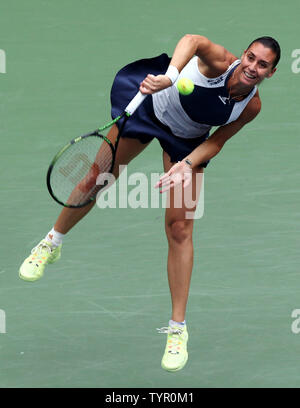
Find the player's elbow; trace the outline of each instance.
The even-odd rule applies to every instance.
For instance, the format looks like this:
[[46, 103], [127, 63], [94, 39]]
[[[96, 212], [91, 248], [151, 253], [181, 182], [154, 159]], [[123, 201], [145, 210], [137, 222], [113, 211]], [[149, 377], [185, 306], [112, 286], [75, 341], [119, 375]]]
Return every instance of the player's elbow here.
[[222, 150], [224, 143], [222, 145], [221, 141], [213, 140], [208, 139], [205, 143], [207, 146], [208, 159], [210, 159], [214, 157]]
[[195, 51], [199, 51], [200, 48], [206, 47], [209, 42], [209, 41], [206, 37], [199, 35], [190, 34], [186, 34], [183, 38], [186, 43], [192, 46], [195, 50]]
[[212, 143], [211, 149], [213, 153], [213, 157], [219, 154], [223, 148], [225, 144], [228, 139], [226, 138], [216, 138], [215, 140], [211, 140], [211, 145]]
[[222, 149], [225, 143], [224, 141], [223, 145], [220, 141], [219, 143], [215, 143], [213, 147], [213, 157], [217, 155]]

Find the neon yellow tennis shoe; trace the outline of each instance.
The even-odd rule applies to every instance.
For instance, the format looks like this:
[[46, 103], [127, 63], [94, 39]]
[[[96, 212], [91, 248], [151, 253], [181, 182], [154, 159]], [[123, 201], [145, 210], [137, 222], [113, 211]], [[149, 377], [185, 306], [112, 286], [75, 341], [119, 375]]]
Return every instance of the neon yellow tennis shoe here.
[[25, 259], [19, 270], [19, 277], [24, 280], [33, 282], [39, 279], [43, 276], [44, 270], [46, 265], [53, 263], [58, 260], [61, 256], [61, 245], [57, 247], [54, 246], [49, 242], [43, 239], [37, 246], [33, 248], [29, 257]]
[[188, 339], [188, 334], [186, 325], [182, 327], [178, 326], [166, 327], [159, 329], [159, 333], [166, 333], [168, 334], [166, 346], [164, 354], [161, 363], [162, 368], [170, 372], [175, 372], [181, 370], [185, 365], [188, 359], [187, 345]]

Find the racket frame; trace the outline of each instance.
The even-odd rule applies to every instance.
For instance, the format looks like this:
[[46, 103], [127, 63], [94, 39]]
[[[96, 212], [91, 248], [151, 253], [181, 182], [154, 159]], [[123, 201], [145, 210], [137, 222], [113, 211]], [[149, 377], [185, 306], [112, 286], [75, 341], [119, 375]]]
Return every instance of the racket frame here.
[[[82, 139], [90, 137], [99, 137], [103, 139], [110, 147], [112, 151], [112, 162], [111, 167], [109, 173], [112, 173], [114, 168], [115, 162], [116, 153], [119, 141], [126, 122], [132, 115], [146, 97], [147, 95], [143, 94], [139, 91], [126, 107], [123, 113], [105, 125], [99, 128], [94, 131], [84, 135], [77, 137], [73, 139], [66, 145], [55, 155], [50, 164], [47, 172], [46, 181], [48, 190], [53, 199], [58, 203], [63, 206], [69, 208], [81, 208], [89, 204], [94, 201], [97, 195], [91, 197], [85, 202], [81, 204], [77, 205], [73, 205], [65, 203], [58, 199], [55, 195], [52, 188], [51, 183], [51, 175], [54, 167], [57, 162], [67, 149], [68, 149], [75, 143], [82, 141]], [[100, 132], [112, 126], [118, 122], [121, 118], [125, 118], [124, 119], [119, 129], [118, 135], [114, 145], [106, 136], [103, 136]]]
[[[109, 146], [111, 150], [112, 154], [112, 161], [111, 166], [108, 173], [112, 173], [114, 168], [116, 153], [117, 148], [120, 137], [125, 124], [129, 117], [130, 117], [128, 113], [124, 112], [119, 116], [112, 121], [102, 127], [99, 128], [94, 131], [84, 135], [74, 138], [57, 153], [52, 160], [47, 171], [46, 182], [49, 193], [56, 202], [65, 207], [70, 208], [81, 208], [89, 204], [90, 202], [94, 201], [97, 195], [91, 197], [85, 202], [81, 204], [75, 205], [65, 203], [56, 197], [51, 185], [51, 176], [53, 169], [55, 165], [59, 159], [73, 144], [78, 143], [85, 139], [89, 137], [98, 137], [104, 140]], [[119, 120], [124, 117], [124, 120], [120, 128], [115, 144], [114, 144], [105, 136], [100, 133], [104, 130], [112, 126], [119, 121]]]

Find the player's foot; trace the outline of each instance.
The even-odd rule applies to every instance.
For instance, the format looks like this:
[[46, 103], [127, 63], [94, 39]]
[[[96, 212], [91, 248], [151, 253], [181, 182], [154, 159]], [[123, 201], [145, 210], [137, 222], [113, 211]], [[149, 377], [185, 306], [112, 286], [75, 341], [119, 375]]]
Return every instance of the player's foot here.
[[53, 263], [58, 260], [61, 256], [61, 245], [57, 247], [54, 246], [49, 242], [43, 239], [36, 247], [32, 249], [31, 254], [28, 258], [25, 259], [19, 270], [19, 277], [24, 280], [29, 281], [35, 281], [39, 279], [43, 276], [45, 265]]
[[176, 326], [165, 328], [159, 329], [161, 333], [166, 333], [168, 334], [166, 346], [164, 354], [161, 363], [162, 368], [168, 371], [173, 372], [180, 370], [184, 367], [188, 359], [187, 344], [188, 338], [188, 334], [186, 324], [184, 327]]

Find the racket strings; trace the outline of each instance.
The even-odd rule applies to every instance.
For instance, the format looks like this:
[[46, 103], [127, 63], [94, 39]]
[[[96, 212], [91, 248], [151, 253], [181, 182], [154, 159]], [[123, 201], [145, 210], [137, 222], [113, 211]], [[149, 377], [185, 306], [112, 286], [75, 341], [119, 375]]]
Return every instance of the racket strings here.
[[56, 162], [51, 175], [51, 184], [53, 192], [58, 200], [70, 206], [81, 206], [94, 199], [97, 194], [105, 185], [97, 185], [97, 179], [100, 174], [111, 172], [113, 161], [113, 153], [109, 143], [100, 137], [96, 136], [89, 136], [74, 143], [66, 150]]

